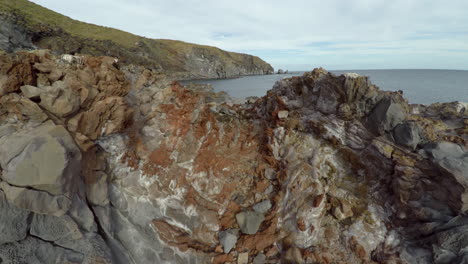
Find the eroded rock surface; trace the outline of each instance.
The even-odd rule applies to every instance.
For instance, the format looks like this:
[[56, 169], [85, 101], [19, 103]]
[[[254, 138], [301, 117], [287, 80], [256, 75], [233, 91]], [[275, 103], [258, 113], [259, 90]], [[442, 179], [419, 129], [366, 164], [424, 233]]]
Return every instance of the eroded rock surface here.
[[322, 69], [278, 81], [266, 96], [242, 104], [222, 93], [214, 93], [209, 87], [198, 85], [184, 87], [163, 75], [138, 66], [119, 67], [111, 57], [55, 57], [45, 50], [0, 56], [0, 143], [0, 258], [3, 263], [465, 263], [467, 259], [468, 195], [468, 112], [464, 103], [409, 105], [400, 92], [386, 92], [371, 84], [367, 77], [351, 74], [336, 76]]

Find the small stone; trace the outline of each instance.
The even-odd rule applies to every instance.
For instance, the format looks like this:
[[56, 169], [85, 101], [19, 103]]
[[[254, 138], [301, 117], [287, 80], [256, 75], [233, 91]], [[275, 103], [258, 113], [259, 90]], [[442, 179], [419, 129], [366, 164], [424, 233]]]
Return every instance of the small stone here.
[[226, 230], [219, 233], [219, 239], [220, 243], [223, 247], [224, 253], [229, 253], [234, 247], [236, 243], [238, 238], [237, 235], [238, 230], [234, 229], [228, 229], [230, 230]]
[[263, 214], [267, 212], [267, 211], [271, 209], [272, 205], [270, 200], [265, 200], [261, 202], [254, 205], [253, 208], [255, 212]]
[[248, 252], [244, 252], [246, 253], [241, 253], [239, 254], [237, 263], [240, 264], [247, 264], [248, 262], [248, 256], [249, 258]]
[[270, 180], [276, 179], [276, 171], [272, 168], [266, 168], [265, 171], [265, 177]]
[[289, 113], [287, 110], [282, 110], [278, 112], [278, 118], [281, 119], [286, 119], [288, 117]]
[[265, 254], [261, 253], [259, 254], [254, 258], [253, 263], [254, 264], [264, 264], [266, 259], [266, 258]]
[[245, 212], [237, 213], [236, 218], [237, 222], [241, 229], [242, 233], [252, 235], [256, 233], [259, 229], [261, 224], [264, 220], [264, 216], [263, 214], [251, 211], [243, 211]]

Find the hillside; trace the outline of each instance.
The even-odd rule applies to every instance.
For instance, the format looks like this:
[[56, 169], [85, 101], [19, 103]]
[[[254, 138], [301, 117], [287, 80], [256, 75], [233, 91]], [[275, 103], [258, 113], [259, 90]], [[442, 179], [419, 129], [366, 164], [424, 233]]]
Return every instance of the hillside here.
[[11, 52], [17, 49], [40, 48], [50, 49], [58, 54], [87, 54], [97, 56], [107, 55], [119, 58], [122, 63], [142, 65], [156, 70], [177, 75], [180, 79], [199, 78], [227, 78], [243, 75], [268, 74], [273, 72], [273, 68], [267, 63], [255, 56], [225, 51], [215, 47], [192, 44], [174, 40], [152, 39], [142, 37], [116, 29], [80, 22], [25, 0], [0, 0], [0, 48]]

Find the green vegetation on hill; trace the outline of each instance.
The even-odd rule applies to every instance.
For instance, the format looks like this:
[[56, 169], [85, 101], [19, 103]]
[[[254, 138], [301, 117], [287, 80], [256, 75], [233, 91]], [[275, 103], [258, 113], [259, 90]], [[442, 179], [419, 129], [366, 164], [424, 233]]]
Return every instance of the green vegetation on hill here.
[[133, 63], [170, 73], [177, 73], [183, 78], [218, 78], [235, 77], [239, 75], [262, 74], [271, 73], [273, 70], [271, 66], [259, 58], [254, 56], [238, 53], [224, 51], [214, 47], [192, 44], [174, 40], [154, 39], [149, 39], [119, 30], [77, 21], [26, 0], [0, 0], [0, 14], [8, 20], [24, 29], [26, 33], [30, 35], [35, 45], [41, 48], [46, 48], [58, 53], [87, 54], [99, 56], [104, 55], [117, 57], [124, 63]]

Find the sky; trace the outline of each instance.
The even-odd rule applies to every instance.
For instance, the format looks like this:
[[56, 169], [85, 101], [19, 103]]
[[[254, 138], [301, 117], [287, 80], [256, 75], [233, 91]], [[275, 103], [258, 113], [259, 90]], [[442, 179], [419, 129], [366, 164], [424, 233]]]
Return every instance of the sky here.
[[239, 0], [235, 1], [219, 0], [85, 0], [75, 1], [53, 0], [32, 0], [36, 3], [77, 20], [119, 29], [150, 38], [174, 39], [199, 44], [215, 46], [226, 50], [256, 55], [268, 62], [276, 69], [307, 70], [317, 67], [324, 67], [329, 70], [370, 69], [461, 69], [468, 70], [468, 0], [285, 0]]

